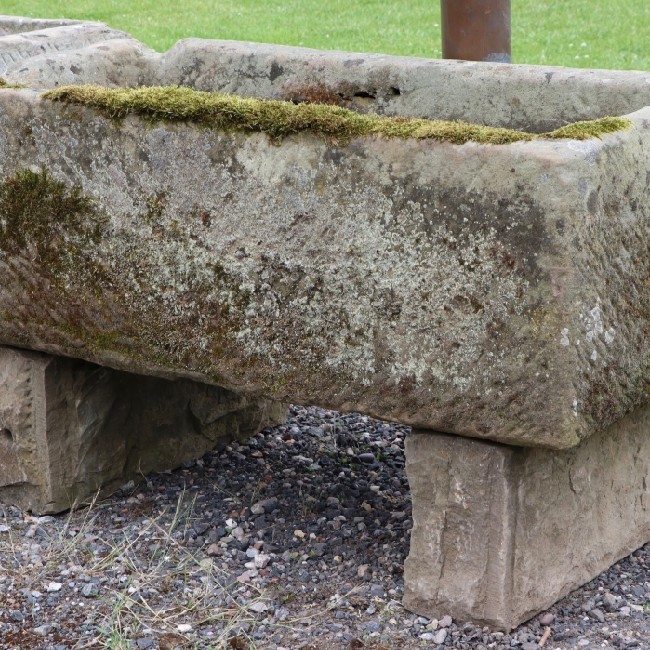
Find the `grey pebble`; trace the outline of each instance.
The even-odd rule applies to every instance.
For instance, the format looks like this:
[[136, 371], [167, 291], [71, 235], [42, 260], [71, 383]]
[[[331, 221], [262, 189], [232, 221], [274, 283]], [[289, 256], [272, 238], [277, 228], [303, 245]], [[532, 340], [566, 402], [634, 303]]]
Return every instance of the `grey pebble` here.
[[15, 621], [20, 622], [24, 621], [24, 614], [19, 610], [12, 610], [10, 613], [11, 618]]
[[383, 585], [377, 583], [373, 583], [370, 587], [370, 595], [380, 597], [384, 595], [385, 591]]
[[600, 621], [598, 622], [603, 623], [605, 622], [605, 618], [604, 614], [601, 609], [595, 608], [588, 612], [588, 615], [595, 620]]
[[99, 592], [98, 584], [92, 583], [88, 583], [83, 586], [81, 591], [82, 595], [86, 598], [92, 598], [97, 596]]
[[365, 624], [365, 629], [369, 632], [378, 632], [380, 631], [382, 626], [381, 625], [378, 621], [371, 621]]
[[439, 621], [439, 627], [442, 628], [447, 628], [451, 626], [453, 621], [452, 617], [448, 615], [444, 615]]
[[288, 609], [284, 608], [279, 608], [274, 611], [274, 617], [279, 621], [283, 621], [287, 619], [289, 617], [290, 613]]
[[278, 507], [278, 500], [275, 496], [274, 497], [259, 501], [251, 506], [251, 514], [258, 515], [269, 514]]
[[602, 601], [603, 607], [607, 610], [605, 611], [612, 612], [617, 610], [619, 602], [619, 599], [610, 593], [606, 593], [603, 597]]
[[440, 645], [444, 643], [448, 635], [448, 630], [444, 628], [439, 630], [433, 635], [433, 642]]

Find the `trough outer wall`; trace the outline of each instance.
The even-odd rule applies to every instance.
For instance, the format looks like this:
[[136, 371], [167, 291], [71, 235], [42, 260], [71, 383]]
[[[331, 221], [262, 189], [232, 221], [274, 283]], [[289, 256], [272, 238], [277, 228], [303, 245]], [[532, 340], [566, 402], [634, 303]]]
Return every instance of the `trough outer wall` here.
[[[607, 194], [607, 165], [634, 143], [644, 151], [644, 126], [584, 143], [542, 141], [504, 146], [456, 145], [429, 141], [362, 139], [338, 146], [306, 133], [272, 144], [265, 135], [224, 134], [183, 124], [148, 124], [134, 116], [115, 123], [86, 108], [45, 102], [33, 91], [0, 92], [0, 175], [6, 180], [25, 167], [40, 170], [91, 198], [109, 221], [96, 223], [99, 241], [85, 241], [82, 232], [59, 232], [63, 244], [46, 266], [32, 248], [0, 258], [3, 273], [11, 280], [0, 287], [0, 342], [80, 358], [132, 372], [198, 379], [246, 393], [363, 412], [424, 428], [527, 446], [567, 448], [609, 422], [609, 412], [583, 409], [580, 395], [589, 389], [591, 368], [575, 346], [563, 344], [563, 330], [582, 319], [582, 303], [592, 307], [603, 282], [582, 272], [590, 259], [582, 260], [569, 233], [585, 236], [594, 193]], [[602, 391], [630, 408], [640, 397], [622, 395], [622, 385], [610, 384]], [[624, 329], [618, 347], [601, 346], [601, 359], [625, 351]], [[603, 336], [617, 314], [602, 310]], [[72, 272], [65, 259], [78, 260]]]

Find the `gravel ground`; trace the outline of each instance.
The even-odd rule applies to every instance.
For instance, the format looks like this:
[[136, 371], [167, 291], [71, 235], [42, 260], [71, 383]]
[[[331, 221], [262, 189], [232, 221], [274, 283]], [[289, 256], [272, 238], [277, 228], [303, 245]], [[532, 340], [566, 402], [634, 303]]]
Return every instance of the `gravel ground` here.
[[3, 650], [64, 650], [88, 648], [141, 649], [325, 650], [447, 648], [504, 650], [627, 648], [650, 649], [650, 544], [641, 549], [511, 634], [495, 633], [446, 616], [437, 621], [417, 616], [401, 608], [402, 570], [411, 528], [411, 507], [402, 446], [409, 429], [354, 414], [345, 415], [316, 408], [292, 407], [290, 420], [247, 441], [210, 454], [180, 470], [149, 476], [139, 485], [128, 485], [108, 500], [70, 514], [53, 517], [32, 517], [13, 507], [0, 504], [0, 645]]

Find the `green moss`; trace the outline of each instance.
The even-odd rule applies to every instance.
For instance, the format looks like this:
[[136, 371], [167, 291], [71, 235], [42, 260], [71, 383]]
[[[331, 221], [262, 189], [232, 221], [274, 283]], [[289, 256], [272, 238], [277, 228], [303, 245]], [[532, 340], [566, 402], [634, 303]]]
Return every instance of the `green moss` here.
[[63, 87], [45, 92], [42, 97], [52, 100], [89, 106], [114, 119], [121, 119], [130, 114], [136, 114], [150, 120], [190, 121], [214, 129], [228, 131], [263, 132], [276, 141], [291, 134], [309, 131], [338, 143], [345, 143], [362, 136], [378, 136], [386, 138], [417, 139], [430, 139], [458, 144], [473, 142], [484, 144], [502, 144], [546, 138], [588, 139], [631, 127], [631, 122], [624, 118], [610, 117], [572, 124], [548, 133], [538, 134], [455, 121], [433, 120], [360, 114], [337, 106], [321, 104], [295, 104], [282, 101], [245, 98], [213, 92], [202, 92], [180, 87], [160, 87], [111, 89], [89, 85]]
[[596, 137], [600, 137], [605, 134], [615, 132], [629, 128], [632, 122], [624, 118], [616, 117], [605, 117], [597, 120], [576, 122], [564, 126], [546, 135], [558, 139], [569, 139], [582, 140]]
[[68, 189], [65, 184], [51, 178], [45, 169], [37, 173], [30, 170], [20, 170], [0, 184], [0, 251], [11, 253], [19, 253], [29, 246], [33, 247], [41, 259], [46, 259], [54, 255], [60, 256], [63, 243], [67, 238], [66, 232], [75, 231], [92, 240], [98, 240], [101, 228], [106, 221], [106, 217], [99, 214], [91, 199], [82, 195], [79, 185]]
[[[207, 373], [218, 383], [220, 375], [214, 371], [214, 358], [229, 355], [231, 333], [240, 329], [244, 312], [250, 299], [248, 291], [241, 288], [241, 278], [231, 275], [217, 260], [201, 258], [195, 262], [189, 248], [195, 245], [192, 238], [174, 230], [176, 222], [166, 209], [164, 192], [150, 195], [138, 220], [160, 230], [161, 238], [148, 240], [132, 229], [110, 231], [110, 244], [107, 240], [109, 220], [96, 201], [84, 195], [81, 187], [62, 184], [45, 169], [38, 172], [23, 169], [0, 181], [0, 259], [19, 272], [12, 275], [10, 294], [18, 298], [20, 307], [15, 314], [0, 313], [0, 322], [11, 323], [14, 339], [28, 347], [35, 331], [46, 341], [74, 357], [81, 348], [100, 361], [108, 351], [134, 363], [173, 369], [189, 368]], [[197, 349], [195, 340], [198, 332], [204, 332], [204, 347]]]
[[2, 77], [0, 77], [0, 89], [22, 89], [27, 87], [22, 85], [16, 84], [11, 84], [8, 82]]

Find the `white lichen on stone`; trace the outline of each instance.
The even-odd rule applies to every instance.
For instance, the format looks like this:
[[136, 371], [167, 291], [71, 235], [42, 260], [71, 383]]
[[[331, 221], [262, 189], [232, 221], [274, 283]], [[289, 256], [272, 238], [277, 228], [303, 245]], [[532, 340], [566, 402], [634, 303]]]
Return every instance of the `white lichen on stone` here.
[[563, 346], [568, 346], [570, 345], [569, 334], [569, 329], [567, 328], [563, 328], [561, 332], [561, 336], [560, 343]]
[[604, 326], [603, 324], [600, 303], [599, 303], [591, 309], [588, 316], [586, 318], [586, 331], [585, 338], [587, 342], [594, 342], [604, 331]]

